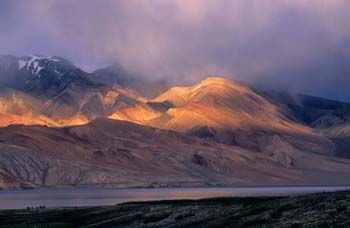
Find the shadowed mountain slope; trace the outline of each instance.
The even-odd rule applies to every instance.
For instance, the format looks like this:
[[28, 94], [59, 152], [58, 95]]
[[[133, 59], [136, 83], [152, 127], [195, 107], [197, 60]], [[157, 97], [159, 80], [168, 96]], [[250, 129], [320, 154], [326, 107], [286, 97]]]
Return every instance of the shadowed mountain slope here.
[[277, 92], [266, 92], [259, 92], [270, 101], [275, 104], [291, 119], [295, 121], [306, 125], [314, 129], [332, 141], [334, 145], [334, 155], [341, 157], [350, 158], [350, 143], [349, 139], [350, 133], [350, 104], [348, 103], [331, 100], [305, 95], [292, 95], [287, 93]]
[[139, 96], [149, 98], [149, 99], [155, 97], [165, 90], [166, 86], [166, 82], [156, 82], [139, 77], [135, 74], [129, 72], [124, 69], [119, 64], [115, 64], [105, 68], [99, 69], [94, 72], [91, 78], [93, 80], [106, 85], [117, 85], [123, 88], [127, 88], [134, 91]]
[[344, 183], [350, 163], [345, 160], [332, 159], [323, 155], [315, 155], [308, 153], [298, 154], [294, 167], [288, 167], [266, 155], [245, 150], [241, 148], [222, 144], [195, 137], [186, 136], [176, 132], [156, 129], [127, 122], [104, 119], [98, 119], [86, 125], [62, 128], [50, 128], [42, 126], [31, 126], [15, 125], [0, 129], [0, 172], [3, 177], [1, 184], [2, 188], [25, 187], [94, 186], [104, 187], [161, 186], [204, 186], [284, 184], [322, 183], [326, 180], [322, 173], [326, 172], [331, 176], [334, 183]]

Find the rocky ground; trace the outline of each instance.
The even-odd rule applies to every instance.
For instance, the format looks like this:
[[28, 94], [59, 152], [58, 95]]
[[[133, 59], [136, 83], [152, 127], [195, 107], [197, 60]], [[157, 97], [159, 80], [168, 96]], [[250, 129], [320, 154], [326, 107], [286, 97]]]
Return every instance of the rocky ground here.
[[[292, 157], [272, 155], [247, 150], [237, 146], [221, 144], [211, 140], [185, 135], [177, 132], [157, 129], [128, 122], [108, 119], [97, 119], [86, 125], [62, 128], [52, 128], [41, 126], [32, 126], [14, 125], [4, 128], [0, 128], [0, 189], [41, 188], [86, 187], [107, 187], [111, 188], [128, 187], [176, 187], [258, 185], [340, 185], [348, 184], [350, 179], [350, 160], [338, 158], [321, 154], [293, 150], [281, 141], [277, 139], [266, 146], [282, 151], [284, 147]], [[290, 161], [289, 165], [279, 162], [280, 158], [285, 161]]]
[[0, 211], [0, 227], [12, 227], [16, 228], [39, 227], [75, 227], [153, 227], [274, 227], [350, 227], [350, 191], [333, 193], [323, 193], [292, 197], [224, 198], [196, 200], [163, 201], [157, 202], [132, 203], [113, 206], [81, 208], [35, 209], [3, 211]]

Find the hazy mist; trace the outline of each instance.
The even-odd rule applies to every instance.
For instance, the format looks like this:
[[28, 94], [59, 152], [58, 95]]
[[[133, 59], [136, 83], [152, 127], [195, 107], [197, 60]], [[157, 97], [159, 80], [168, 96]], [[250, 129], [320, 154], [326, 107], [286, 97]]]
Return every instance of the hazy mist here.
[[130, 70], [152, 79], [166, 78], [171, 80], [190, 81], [210, 75], [225, 76], [236, 80], [243, 81], [278, 90], [288, 90], [350, 101], [350, 2], [346, 0], [320, 0], [316, 1], [276, 0], [146, 0], [37, 0], [23, 1], [1, 0], [0, 5], [0, 54], [26, 55], [31, 54], [58, 55], [69, 59], [84, 69], [89, 71], [117, 62]]

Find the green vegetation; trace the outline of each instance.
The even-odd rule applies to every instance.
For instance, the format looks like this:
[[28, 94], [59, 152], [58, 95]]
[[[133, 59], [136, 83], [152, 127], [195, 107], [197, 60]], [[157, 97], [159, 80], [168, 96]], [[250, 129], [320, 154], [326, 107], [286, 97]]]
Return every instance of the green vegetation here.
[[42, 209], [8, 210], [0, 211], [0, 228], [6, 227], [21, 228], [32, 228], [36, 227], [45, 228], [75, 228], [79, 227], [94, 228], [123, 227], [200, 227], [284, 227], [288, 228], [309, 227], [350, 227], [350, 191], [314, 194], [294, 197], [258, 197], [236, 198], [221, 198], [197, 200], [185, 200], [131, 203], [112, 206], [96, 207], [74, 208]]

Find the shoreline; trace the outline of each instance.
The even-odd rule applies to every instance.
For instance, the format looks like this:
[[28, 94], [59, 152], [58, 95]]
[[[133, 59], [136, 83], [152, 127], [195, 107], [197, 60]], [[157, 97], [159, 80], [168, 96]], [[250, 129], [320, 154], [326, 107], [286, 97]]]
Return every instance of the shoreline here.
[[96, 206], [118, 205], [124, 203], [170, 200], [192, 200], [208, 198], [227, 197], [279, 197], [298, 196], [317, 193], [326, 192], [350, 191], [350, 186], [296, 186], [292, 187], [288, 186], [278, 187], [233, 187], [211, 188], [152, 188], [144, 189], [140, 188], [126, 189], [92, 189], [88, 188], [78, 189], [52, 189], [22, 190], [6, 191], [0, 192], [0, 209], [21, 209], [29, 207], [35, 207], [40, 205], [44, 205], [48, 208], [67, 207]]
[[316, 185], [311, 184], [303, 185], [305, 184], [281, 185], [280, 184], [274, 185], [234, 185], [202, 186], [186, 186], [180, 187], [182, 186], [174, 187], [169, 186], [151, 187], [142, 187], [144, 186], [136, 187], [102, 187], [86, 186], [80, 185], [76, 187], [72, 186], [46, 187], [32, 188], [8, 189], [0, 189], [0, 194], [3, 192], [27, 191], [39, 191], [44, 190], [42, 191], [49, 190], [47, 191], [54, 190], [110, 190], [141, 189], [147, 189], [145, 190], [152, 189], [218, 189], [241, 188], [287, 188], [310, 187], [346, 187], [350, 188], [350, 183], [348, 184], [314, 184]]
[[238, 227], [260, 227], [264, 225], [268, 227], [330, 227], [348, 227], [350, 223], [348, 218], [350, 213], [350, 191], [337, 191], [339, 192], [318, 193], [296, 196], [274, 197], [238, 197], [210, 198], [194, 200], [174, 200], [139, 202], [127, 203], [111, 206], [60, 208], [9, 210], [0, 210], [0, 228], [7, 227], [57, 227], [61, 228], [98, 227], [156, 227], [225, 227], [229, 226]]

